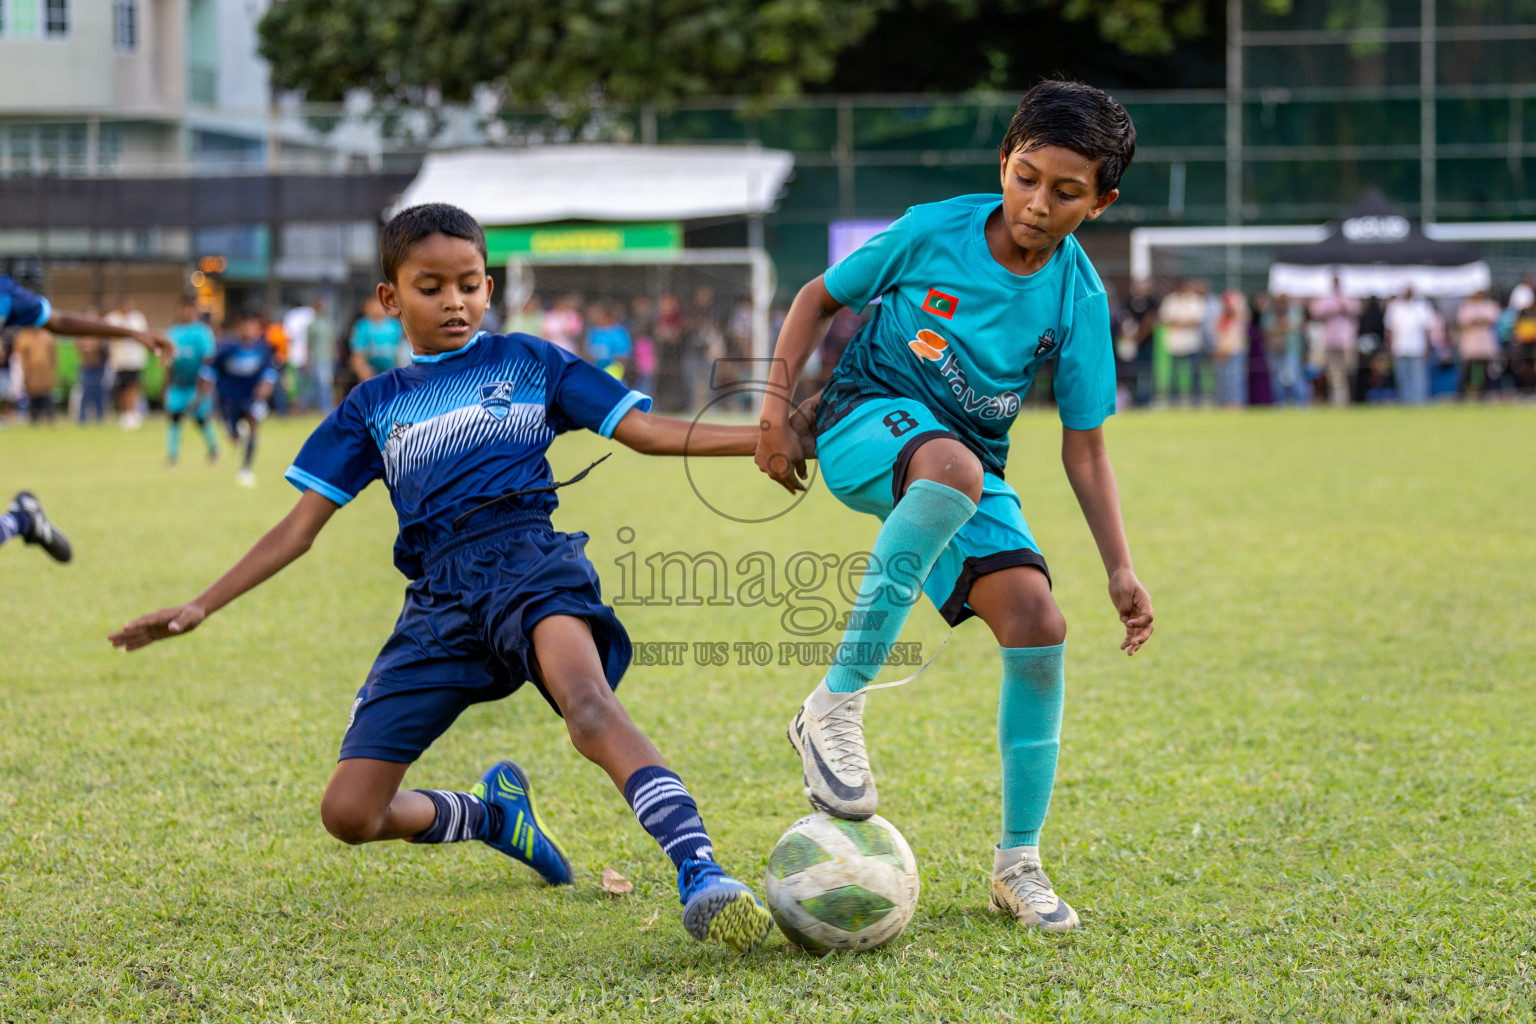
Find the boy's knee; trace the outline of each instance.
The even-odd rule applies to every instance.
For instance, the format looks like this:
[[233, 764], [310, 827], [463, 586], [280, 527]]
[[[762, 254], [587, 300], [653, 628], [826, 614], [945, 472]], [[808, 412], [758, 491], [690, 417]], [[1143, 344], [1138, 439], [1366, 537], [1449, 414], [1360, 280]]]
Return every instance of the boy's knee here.
[[909, 487], [916, 479], [926, 479], [947, 486], [964, 494], [973, 502], [979, 502], [982, 492], [985, 472], [978, 458], [960, 442], [950, 438], [940, 438], [921, 445], [914, 454], [908, 466], [905, 486]]
[[622, 714], [610, 690], [606, 693], [597, 692], [594, 687], [594, 692], [580, 697], [562, 710], [570, 737], [574, 745], [581, 750], [598, 741], [619, 723]]
[[378, 816], [353, 802], [336, 797], [328, 792], [322, 801], [321, 816], [325, 828], [334, 838], [350, 845], [359, 845], [370, 841], [377, 833], [379, 826]]

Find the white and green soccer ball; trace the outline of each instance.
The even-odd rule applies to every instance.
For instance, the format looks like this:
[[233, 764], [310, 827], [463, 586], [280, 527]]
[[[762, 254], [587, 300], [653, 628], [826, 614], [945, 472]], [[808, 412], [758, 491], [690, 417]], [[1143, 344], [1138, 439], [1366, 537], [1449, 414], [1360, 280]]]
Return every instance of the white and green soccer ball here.
[[767, 904], [782, 933], [795, 945], [817, 953], [832, 950], [858, 951], [874, 948], [895, 938], [912, 918], [917, 903], [919, 881], [915, 859], [908, 844], [896, 828], [878, 815], [862, 821], [843, 820], [819, 811], [797, 820], [783, 835], [770, 855], [766, 880]]

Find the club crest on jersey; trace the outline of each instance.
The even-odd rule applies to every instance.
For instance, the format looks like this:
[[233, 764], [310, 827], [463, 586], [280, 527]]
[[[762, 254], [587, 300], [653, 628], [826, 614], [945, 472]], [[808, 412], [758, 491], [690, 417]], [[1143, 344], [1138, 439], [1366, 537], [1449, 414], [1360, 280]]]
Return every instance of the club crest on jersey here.
[[951, 320], [958, 306], [958, 298], [944, 293], [936, 288], [930, 288], [922, 305], [922, 310], [947, 320]]
[[1037, 343], [1037, 347], [1034, 354], [1034, 358], [1038, 358], [1043, 355], [1051, 351], [1056, 345], [1055, 330], [1048, 328], [1040, 336]]
[[505, 419], [509, 413], [513, 403], [514, 387], [513, 381], [502, 381], [485, 384], [481, 386], [481, 406], [498, 419]]

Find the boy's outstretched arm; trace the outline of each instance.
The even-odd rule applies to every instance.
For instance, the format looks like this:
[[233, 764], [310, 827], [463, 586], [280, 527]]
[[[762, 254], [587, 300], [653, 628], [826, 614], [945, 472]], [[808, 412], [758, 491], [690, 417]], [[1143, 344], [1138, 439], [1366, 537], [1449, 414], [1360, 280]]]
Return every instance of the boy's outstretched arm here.
[[800, 289], [782, 326], [769, 370], [769, 385], [760, 414], [761, 435], [754, 451], [758, 468], [793, 492], [797, 487], [791, 485], [808, 476], [804, 460], [810, 453], [804, 442], [806, 432], [794, 423], [793, 393], [810, 355], [824, 339], [833, 319], [842, 306], [828, 291], [821, 274]]
[[117, 326], [97, 317], [66, 311], [54, 310], [45, 326], [56, 333], [71, 337], [84, 335], [88, 336], [129, 338], [140, 343], [163, 360], [167, 360], [174, 356], [175, 347], [163, 333], [137, 330]]
[[[733, 426], [685, 420], [651, 414], [634, 408], [625, 413], [614, 430], [612, 438], [642, 454], [704, 456], [751, 456], [757, 449], [760, 428], [753, 426]], [[804, 484], [791, 475], [787, 480], [776, 478], [791, 492], [804, 489]], [[796, 422], [803, 426], [805, 420], [797, 418]]]
[[292, 510], [238, 561], [201, 595], [185, 605], [165, 608], [133, 620], [108, 636], [112, 646], [134, 651], [156, 641], [183, 634], [195, 629], [206, 617], [275, 574], [307, 551], [320, 531], [339, 506], [314, 491], [305, 491]]
[[1104, 442], [1102, 427], [1081, 431], [1063, 427], [1062, 459], [1065, 471], [1098, 547], [1109, 578], [1109, 593], [1127, 632], [1120, 648], [1132, 656], [1153, 633], [1153, 609], [1149, 595], [1136, 576], [1124, 530], [1116, 481]]

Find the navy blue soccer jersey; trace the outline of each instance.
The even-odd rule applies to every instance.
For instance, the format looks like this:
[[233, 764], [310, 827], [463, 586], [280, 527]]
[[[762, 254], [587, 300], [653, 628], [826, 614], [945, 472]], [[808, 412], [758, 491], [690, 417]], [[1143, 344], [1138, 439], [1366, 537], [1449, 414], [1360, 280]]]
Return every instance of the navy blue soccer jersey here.
[[273, 365], [273, 354], [270, 345], [264, 340], [247, 343], [239, 338], [220, 343], [211, 361], [200, 371], [199, 376], [214, 382], [222, 404], [236, 407], [247, 405], [253, 400], [256, 389], [264, 381], [275, 384], [278, 378], [277, 372]]
[[[481, 332], [461, 349], [436, 355], [412, 357], [412, 364], [374, 377], [355, 388], [311, 435], [284, 476], [299, 489], [315, 491], [338, 504], [346, 504], [374, 479], [384, 478], [401, 526], [395, 549], [395, 565], [410, 579], [421, 577], [425, 555], [453, 538], [455, 519], [478, 506], [516, 491], [551, 486], [554, 477], [544, 454], [557, 433], [583, 427], [608, 438], [630, 408], [650, 409], [651, 398], [628, 389], [611, 375], [541, 339], [524, 334], [494, 335]], [[553, 491], [514, 497], [504, 508], [549, 512], [558, 504]]]
[[0, 275], [0, 328], [13, 327], [41, 327], [51, 319], [52, 308], [48, 300], [19, 285], [10, 276]]

